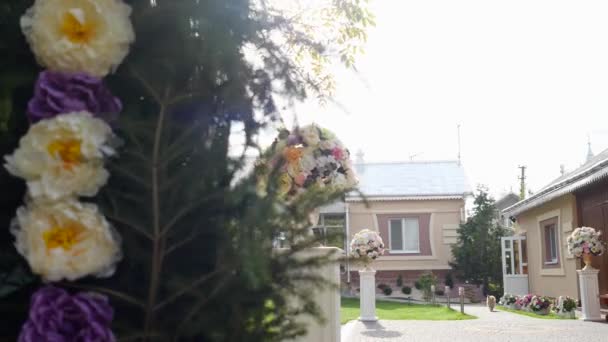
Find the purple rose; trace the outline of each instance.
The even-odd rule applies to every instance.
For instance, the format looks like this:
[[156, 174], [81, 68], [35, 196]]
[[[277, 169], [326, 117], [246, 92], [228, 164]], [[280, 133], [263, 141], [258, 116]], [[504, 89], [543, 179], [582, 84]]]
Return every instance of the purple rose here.
[[48, 71], [43, 71], [39, 76], [35, 86], [34, 96], [28, 104], [28, 116], [32, 123], [40, 120], [53, 117], [57, 115], [77, 111], [87, 111], [107, 121], [111, 121], [122, 109], [122, 103], [117, 97], [113, 96], [109, 90], [103, 83], [101, 79], [84, 73], [68, 73]]
[[63, 289], [51, 286], [47, 286], [37, 291], [32, 297], [28, 321], [24, 324], [18, 342], [38, 342], [42, 341], [55, 342], [112, 342], [116, 339], [110, 329], [110, 325], [113, 318], [113, 310], [106, 296], [93, 293], [80, 293], [72, 295]]

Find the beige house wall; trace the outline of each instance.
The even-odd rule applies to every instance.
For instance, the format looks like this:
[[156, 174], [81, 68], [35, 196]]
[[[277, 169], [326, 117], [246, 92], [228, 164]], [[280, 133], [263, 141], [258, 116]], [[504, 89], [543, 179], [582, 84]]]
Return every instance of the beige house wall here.
[[[577, 225], [577, 218], [576, 201], [573, 195], [569, 194], [551, 201], [541, 206], [518, 215], [516, 230], [519, 234], [525, 232], [527, 237], [527, 250], [529, 285], [531, 293], [553, 297], [564, 296], [570, 296], [578, 299], [577, 271], [576, 259], [567, 252], [567, 237]], [[544, 263], [540, 222], [556, 216], [558, 217], [559, 241], [560, 248], [559, 252], [561, 263], [560, 268], [543, 268]]]
[[[448, 263], [451, 259], [451, 244], [456, 242], [457, 233], [465, 203], [461, 198], [456, 200], [414, 200], [369, 202], [369, 206], [361, 202], [349, 202], [349, 228], [350, 234], [348, 241], [359, 231], [363, 229], [379, 230], [377, 214], [430, 214], [430, 222], [429, 227], [431, 246], [431, 256], [416, 256], [392, 255], [388, 253], [374, 262], [374, 269], [381, 271], [386, 270], [447, 270], [451, 269]], [[382, 236], [385, 245], [389, 245], [388, 236]]]

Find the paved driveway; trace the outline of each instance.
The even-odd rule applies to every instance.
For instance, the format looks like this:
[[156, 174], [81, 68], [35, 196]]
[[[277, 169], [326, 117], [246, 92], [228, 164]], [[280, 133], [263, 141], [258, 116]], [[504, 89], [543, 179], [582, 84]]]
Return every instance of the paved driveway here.
[[461, 321], [381, 321], [374, 323], [364, 323], [357, 321], [351, 321], [342, 328], [342, 342], [404, 341], [409, 342], [533, 342], [608, 342], [608, 324], [587, 322], [575, 320], [544, 320], [501, 311], [490, 313], [486, 307], [478, 306], [467, 306], [464, 311], [480, 319]]

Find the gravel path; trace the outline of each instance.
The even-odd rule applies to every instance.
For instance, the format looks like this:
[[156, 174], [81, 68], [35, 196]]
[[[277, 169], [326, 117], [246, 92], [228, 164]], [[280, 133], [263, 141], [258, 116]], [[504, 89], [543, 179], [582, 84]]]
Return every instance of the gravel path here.
[[342, 342], [404, 341], [411, 342], [533, 342], [608, 342], [608, 324], [587, 322], [576, 320], [544, 320], [501, 311], [491, 313], [485, 306], [467, 306], [464, 311], [479, 318], [474, 320], [456, 321], [381, 321], [374, 323], [364, 323], [357, 321], [351, 321], [342, 327]]

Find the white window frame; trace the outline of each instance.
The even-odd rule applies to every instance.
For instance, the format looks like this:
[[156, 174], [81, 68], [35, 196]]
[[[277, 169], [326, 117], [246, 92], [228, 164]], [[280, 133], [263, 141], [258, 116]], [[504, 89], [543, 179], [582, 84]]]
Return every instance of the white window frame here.
[[[411, 253], [413, 254], [420, 253], [420, 219], [416, 217], [405, 217], [407, 218], [393, 219], [389, 219], [388, 222], [389, 240], [389, 244], [390, 252], [403, 253]], [[417, 242], [418, 250], [408, 250], [404, 249], [406, 239], [405, 228], [405, 220], [416, 220], [418, 224], [418, 244]], [[398, 220], [401, 224], [402, 244], [401, 249], [392, 249], [392, 235], [391, 222]]]
[[[550, 233], [548, 240], [551, 246], [545, 246], [545, 248], [549, 248], [551, 255], [551, 261], [544, 260], [544, 265], [554, 265], [558, 264], [558, 239], [557, 224], [553, 224], [548, 230], [548, 226], [544, 226], [543, 229], [546, 231], [542, 232], [545, 234]], [[550, 238], [553, 237], [553, 239]]]
[[[323, 242], [323, 246], [328, 246], [327, 235], [327, 228], [340, 228], [344, 235], [343, 247], [346, 251], [348, 246], [345, 228], [346, 226], [346, 213], [321, 213], [319, 217], [319, 225], [312, 229], [319, 229], [322, 233]], [[344, 220], [344, 225], [325, 225], [325, 216], [343, 216]]]

